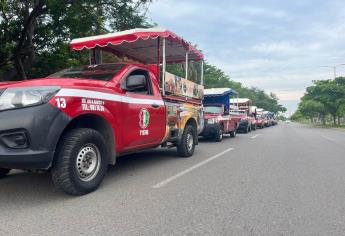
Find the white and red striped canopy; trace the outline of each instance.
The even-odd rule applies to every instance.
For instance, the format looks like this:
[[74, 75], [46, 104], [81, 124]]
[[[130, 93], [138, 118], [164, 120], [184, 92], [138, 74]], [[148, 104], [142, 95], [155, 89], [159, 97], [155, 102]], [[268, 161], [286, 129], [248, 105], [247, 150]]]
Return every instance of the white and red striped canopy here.
[[[99, 48], [103, 50], [111, 52], [118, 56], [124, 56], [146, 64], [157, 63], [157, 47], [159, 38], [166, 38], [166, 63], [173, 63], [185, 61], [187, 50], [189, 60], [198, 61], [203, 59], [203, 54], [189, 43], [174, 33], [168, 30], [160, 28], [150, 28], [144, 29], [138, 28], [119, 32], [96, 36], [73, 39], [70, 43], [71, 48], [75, 50], [90, 49]], [[162, 51], [160, 54], [160, 61], [162, 61]], [[160, 48], [162, 48], [162, 40], [160, 40]]]

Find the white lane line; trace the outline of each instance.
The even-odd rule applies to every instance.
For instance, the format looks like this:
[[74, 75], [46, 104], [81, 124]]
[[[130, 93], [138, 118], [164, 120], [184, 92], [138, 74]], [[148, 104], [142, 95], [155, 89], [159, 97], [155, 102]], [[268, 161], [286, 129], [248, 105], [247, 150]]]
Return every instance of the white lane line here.
[[253, 136], [251, 136], [251, 139], [254, 139], [263, 134], [257, 134]]
[[322, 135], [321, 137], [329, 141], [334, 141], [336, 140], [329, 137]]
[[203, 161], [183, 171], [179, 172], [179, 173], [168, 178], [152, 186], [152, 188], [156, 188], [155, 189], [163, 187], [169, 183], [173, 181], [198, 168], [219, 157], [223, 155], [228, 152], [232, 151], [233, 149], [234, 148], [229, 148], [225, 150]]

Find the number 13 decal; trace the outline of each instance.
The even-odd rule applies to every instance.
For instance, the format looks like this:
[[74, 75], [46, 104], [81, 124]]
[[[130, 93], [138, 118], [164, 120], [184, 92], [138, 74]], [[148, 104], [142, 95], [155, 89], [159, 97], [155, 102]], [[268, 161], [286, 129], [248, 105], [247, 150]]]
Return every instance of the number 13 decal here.
[[58, 109], [59, 108], [66, 108], [67, 106], [66, 99], [64, 98], [57, 98], [55, 99], [56, 101]]

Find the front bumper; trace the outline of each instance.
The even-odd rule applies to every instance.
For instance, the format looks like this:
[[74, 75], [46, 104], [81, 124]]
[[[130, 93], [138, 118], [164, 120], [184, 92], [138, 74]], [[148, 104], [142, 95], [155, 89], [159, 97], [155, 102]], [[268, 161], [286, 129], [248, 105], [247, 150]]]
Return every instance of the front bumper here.
[[216, 136], [218, 132], [221, 127], [220, 123], [217, 123], [213, 124], [205, 124], [204, 127], [203, 132], [202, 130], [201, 136], [208, 137], [212, 136]]
[[[42, 105], [11, 110], [4, 111], [0, 111], [0, 167], [4, 168], [21, 169], [48, 169], [51, 165], [54, 155], [54, 151], [60, 136], [71, 119], [63, 112], [47, 103]], [[12, 137], [12, 133], [19, 134], [24, 134], [26, 144], [22, 147], [16, 147], [12, 146], [12, 140], [5, 139], [4, 137]]]
[[256, 123], [257, 127], [263, 127], [264, 126], [264, 122], [261, 121]]

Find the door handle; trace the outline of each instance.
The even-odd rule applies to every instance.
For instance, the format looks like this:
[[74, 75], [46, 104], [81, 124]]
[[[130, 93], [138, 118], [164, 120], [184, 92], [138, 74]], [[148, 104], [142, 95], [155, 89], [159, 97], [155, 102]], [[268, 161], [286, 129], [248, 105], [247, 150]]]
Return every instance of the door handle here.
[[154, 103], [151, 105], [153, 108], [159, 108], [160, 106], [158, 104]]

